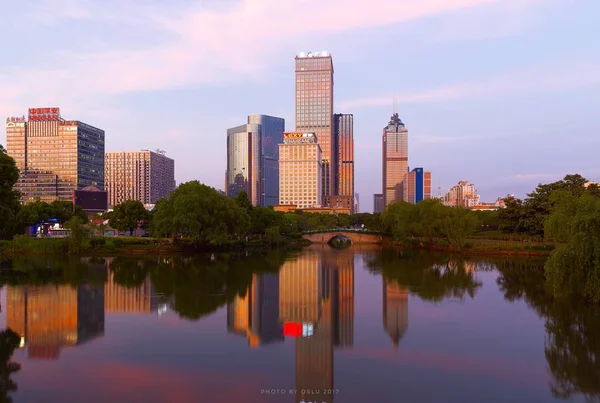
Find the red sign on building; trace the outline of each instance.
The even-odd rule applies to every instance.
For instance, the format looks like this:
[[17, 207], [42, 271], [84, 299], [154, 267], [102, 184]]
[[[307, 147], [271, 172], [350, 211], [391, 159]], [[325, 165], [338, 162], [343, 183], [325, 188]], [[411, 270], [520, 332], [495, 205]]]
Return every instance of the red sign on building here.
[[284, 336], [297, 337], [301, 337], [302, 335], [302, 325], [301, 323], [291, 322], [285, 322], [283, 328], [283, 332]]
[[29, 121], [58, 121], [60, 118], [60, 110], [56, 107], [50, 108], [29, 108]]

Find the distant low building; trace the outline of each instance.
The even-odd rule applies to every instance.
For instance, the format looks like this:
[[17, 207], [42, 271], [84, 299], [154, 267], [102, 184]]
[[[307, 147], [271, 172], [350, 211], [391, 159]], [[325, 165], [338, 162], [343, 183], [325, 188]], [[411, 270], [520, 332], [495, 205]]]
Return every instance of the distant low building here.
[[108, 209], [108, 195], [106, 191], [101, 190], [94, 186], [89, 186], [81, 190], [77, 190], [73, 191], [73, 201], [76, 206], [80, 206], [83, 210], [90, 218], [99, 213], [105, 213]]
[[431, 197], [431, 171], [426, 171], [422, 168], [416, 168], [405, 174], [404, 178], [401, 185], [402, 200], [409, 203], [414, 204], [418, 203], [423, 200], [430, 199]]
[[444, 197], [443, 202], [446, 206], [456, 207], [460, 206], [468, 208], [473, 208], [476, 206], [480, 205], [480, 198], [474, 185], [465, 180], [461, 180], [459, 183], [450, 189], [448, 191]]

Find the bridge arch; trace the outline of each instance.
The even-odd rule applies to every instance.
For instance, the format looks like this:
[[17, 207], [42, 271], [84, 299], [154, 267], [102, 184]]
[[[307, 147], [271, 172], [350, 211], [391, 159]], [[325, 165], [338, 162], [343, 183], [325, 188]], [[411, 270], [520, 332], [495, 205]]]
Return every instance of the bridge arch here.
[[333, 230], [331, 231], [326, 231], [307, 233], [303, 235], [303, 238], [315, 244], [329, 244], [335, 237], [344, 237], [350, 240], [351, 244], [378, 244], [382, 242], [382, 236], [379, 234], [356, 231]]

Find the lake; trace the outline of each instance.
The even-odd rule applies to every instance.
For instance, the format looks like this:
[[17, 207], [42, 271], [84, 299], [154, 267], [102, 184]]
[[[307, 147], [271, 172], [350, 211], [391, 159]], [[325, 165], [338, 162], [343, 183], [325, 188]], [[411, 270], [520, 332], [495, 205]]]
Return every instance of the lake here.
[[[0, 398], [21, 402], [195, 402], [280, 403], [515, 402], [600, 401], [600, 309], [578, 301], [555, 301], [543, 288], [543, 261], [493, 258], [459, 258], [433, 253], [368, 247], [339, 250], [320, 245], [292, 253], [278, 251], [206, 255], [172, 258], [77, 258], [58, 260], [25, 258], [3, 263], [0, 327], [5, 330], [0, 339]], [[10, 268], [28, 272], [28, 276], [16, 273]]]

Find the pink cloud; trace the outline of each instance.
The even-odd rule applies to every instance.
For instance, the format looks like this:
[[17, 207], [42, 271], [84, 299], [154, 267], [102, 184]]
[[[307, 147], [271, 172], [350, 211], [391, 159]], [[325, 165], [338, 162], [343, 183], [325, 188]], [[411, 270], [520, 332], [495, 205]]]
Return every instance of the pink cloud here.
[[[127, 1], [110, 7], [100, 7], [94, 1], [46, 0], [41, 3], [48, 7], [55, 7], [57, 18], [74, 19], [88, 19], [93, 16], [97, 21], [124, 21], [123, 16], [136, 15], [127, 23], [136, 26], [144, 25], [156, 31], [166, 42], [155, 43], [148, 41], [149, 47], [129, 49], [123, 47], [106, 51], [75, 52], [56, 49], [53, 60], [44, 61], [50, 67], [43, 70], [36, 68], [14, 69], [8, 74], [0, 77], [0, 87], [21, 88], [23, 97], [5, 93], [0, 94], [0, 104], [20, 104], [19, 99], [27, 97], [27, 104], [38, 102], [42, 104], [74, 104], [76, 108], [84, 108], [95, 95], [109, 95], [137, 91], [149, 91], [233, 80], [256, 79], [267, 76], [269, 62], [281, 49], [299, 45], [304, 40], [312, 36], [376, 27], [409, 21], [437, 14], [463, 10], [502, 2], [498, 0], [394, 0], [373, 0], [366, 2], [359, 0], [241, 0], [232, 7], [223, 10], [207, 9], [201, 1], [174, 10], [168, 1], [143, 8], [136, 2]], [[298, 51], [317, 51], [325, 49], [298, 49]], [[344, 18], [338, 18], [342, 9]]]

